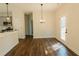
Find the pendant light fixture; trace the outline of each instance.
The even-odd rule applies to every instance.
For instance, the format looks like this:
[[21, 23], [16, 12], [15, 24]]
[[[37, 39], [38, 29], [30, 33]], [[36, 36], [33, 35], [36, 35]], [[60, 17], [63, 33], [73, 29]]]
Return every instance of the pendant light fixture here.
[[7, 17], [6, 18], [7, 22], [10, 22], [10, 18], [8, 8], [8, 3], [6, 3], [7, 11]]
[[43, 20], [43, 4], [41, 4], [41, 20]]
[[43, 4], [39, 4], [41, 5], [41, 18], [40, 23], [44, 23], [45, 21], [43, 17]]

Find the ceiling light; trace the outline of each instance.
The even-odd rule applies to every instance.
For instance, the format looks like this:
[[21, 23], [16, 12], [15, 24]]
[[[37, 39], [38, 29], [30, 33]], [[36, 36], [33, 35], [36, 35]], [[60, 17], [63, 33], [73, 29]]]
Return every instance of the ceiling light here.
[[10, 18], [8, 8], [8, 3], [6, 3], [7, 11], [7, 17], [6, 18], [7, 22], [10, 22]]
[[41, 16], [40, 23], [44, 23], [45, 21], [43, 17], [43, 4], [39, 4], [41, 5]]

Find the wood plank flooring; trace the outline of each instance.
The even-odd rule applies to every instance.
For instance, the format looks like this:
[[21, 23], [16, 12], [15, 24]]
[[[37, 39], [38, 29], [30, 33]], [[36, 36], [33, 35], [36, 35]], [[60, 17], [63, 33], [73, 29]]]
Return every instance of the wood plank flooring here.
[[54, 38], [48, 39], [35, 39], [31, 38], [27, 38], [23, 40], [20, 40], [19, 44], [15, 47], [8, 53], [7, 52], [6, 56], [77, 56], [75, 54], [68, 49], [62, 44]]

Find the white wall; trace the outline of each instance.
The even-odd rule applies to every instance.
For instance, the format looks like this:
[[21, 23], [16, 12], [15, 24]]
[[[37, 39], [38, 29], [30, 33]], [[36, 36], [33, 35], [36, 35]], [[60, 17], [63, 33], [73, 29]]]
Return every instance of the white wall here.
[[55, 13], [53, 12], [54, 13], [50, 12], [45, 12], [44, 10], [43, 17], [45, 19], [45, 23], [40, 24], [42, 23], [40, 23], [41, 16], [41, 12], [37, 11], [34, 11], [33, 14], [33, 32], [34, 38], [50, 38], [55, 37]]
[[[51, 12], [46, 12], [44, 13], [44, 17], [46, 21], [46, 23], [42, 24], [39, 21], [40, 20], [40, 8], [41, 8], [40, 5], [38, 4], [37, 8], [35, 7], [34, 8], [32, 6], [34, 12], [33, 12], [33, 21], [34, 23], [33, 24], [34, 26], [33, 26], [33, 31], [34, 33], [33, 34], [34, 35], [34, 38], [48, 38], [48, 37], [55, 37], [55, 26], [54, 26], [55, 21], [54, 21], [55, 19], [54, 18], [55, 16], [54, 16], [54, 13]], [[13, 22], [13, 28], [14, 28], [14, 30], [17, 30], [19, 34], [19, 38], [25, 38], [25, 20], [24, 20], [24, 12], [29, 12], [26, 10], [29, 9], [30, 11], [31, 7], [28, 8], [28, 6], [27, 5], [25, 6], [25, 5], [22, 5], [20, 9], [20, 6], [18, 4], [9, 4], [9, 11], [11, 11], [12, 12], [12, 15], [13, 17], [12, 18], [13, 18], [12, 21]], [[39, 11], [35, 10], [34, 9], [38, 9]], [[23, 9], [22, 7], [24, 7]], [[36, 6], [36, 5], [33, 5]], [[26, 7], [26, 9], [25, 8]], [[17, 5], [17, 6], [16, 5]], [[49, 5], [48, 5], [49, 6]], [[19, 6], [19, 7], [18, 6]], [[40, 8], [39, 8], [40, 7]], [[49, 11], [49, 10], [48, 11]]]
[[[53, 12], [54, 13], [50, 12], [44, 12], [44, 19], [47, 21], [45, 23], [41, 24], [40, 22], [41, 16], [40, 18], [41, 14], [39, 11], [33, 11], [33, 34], [34, 38], [50, 38], [55, 37], [55, 13]], [[19, 32], [19, 38], [25, 38], [25, 25], [24, 14], [21, 10], [15, 9], [15, 11], [14, 9], [12, 13], [13, 15], [13, 25], [14, 29], [18, 30]]]
[[[34, 38], [50, 38], [55, 37], [55, 13], [53, 12], [54, 13], [50, 12], [45, 12], [44, 15], [44, 20], [45, 18], [46, 22], [42, 24], [40, 22], [41, 17], [39, 16], [41, 15], [39, 11], [34, 11], [33, 14], [33, 34]], [[19, 32], [19, 36], [20, 38], [24, 38], [25, 36], [25, 26], [24, 13], [22, 11], [14, 10], [13, 13], [13, 26], [15, 30], [16, 28]]]
[[13, 22], [13, 26], [14, 30], [17, 30], [19, 35], [19, 39], [20, 38], [24, 39], [25, 37], [25, 26], [24, 13], [20, 10], [13, 10], [12, 13], [13, 18], [12, 16], [13, 20], [11, 21]]
[[[57, 34], [56, 32], [57, 36], [56, 34], [58, 40], [59, 40], [69, 47], [70, 49], [79, 55], [79, 25], [78, 27], [79, 23], [79, 4], [63, 4], [56, 12], [56, 26], [57, 32], [56, 30]], [[60, 40], [60, 25], [59, 27], [60, 23], [60, 17], [62, 16], [66, 16], [67, 18], [67, 29], [68, 33], [66, 35], [66, 39], [64, 42], [61, 38]]]

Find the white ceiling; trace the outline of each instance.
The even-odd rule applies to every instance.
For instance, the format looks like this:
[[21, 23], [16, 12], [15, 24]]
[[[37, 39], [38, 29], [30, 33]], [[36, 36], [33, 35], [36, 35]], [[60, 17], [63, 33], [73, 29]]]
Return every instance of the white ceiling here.
[[[9, 8], [10, 12], [13, 8], [13, 10], [16, 9], [21, 10], [25, 12], [31, 12], [35, 10], [41, 10], [41, 5], [40, 4], [42, 3], [9, 3]], [[53, 3], [44, 3], [43, 6], [43, 11], [53, 11], [57, 9], [61, 4]], [[0, 3], [0, 12], [1, 12], [4, 11], [2, 12], [6, 11], [6, 5], [2, 3]]]

